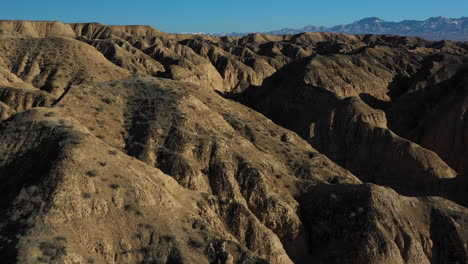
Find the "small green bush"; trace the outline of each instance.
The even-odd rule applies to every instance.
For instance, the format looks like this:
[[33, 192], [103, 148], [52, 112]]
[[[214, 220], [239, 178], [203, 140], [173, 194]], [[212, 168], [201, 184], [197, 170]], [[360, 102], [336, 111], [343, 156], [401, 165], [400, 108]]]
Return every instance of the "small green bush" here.
[[90, 177], [96, 177], [98, 174], [99, 173], [95, 170], [90, 170], [86, 172], [86, 175]]
[[136, 215], [141, 216], [142, 214], [140, 210], [134, 205], [130, 204], [126, 204], [124, 207], [124, 210], [129, 212], [133, 212]]
[[107, 104], [111, 104], [115, 101], [107, 97], [106, 98], [102, 98], [101, 101]]
[[105, 109], [101, 106], [99, 106], [95, 108], [96, 112], [99, 113], [103, 111]]
[[202, 243], [199, 241], [191, 239], [189, 239], [188, 243], [191, 247], [195, 248], [199, 248], [203, 247], [203, 243]]
[[150, 224], [145, 223], [142, 223], [138, 224], [139, 227], [150, 230], [154, 229], [154, 226]]
[[162, 238], [162, 239], [168, 242], [173, 241], [177, 238], [173, 235], [164, 235], [160, 237]]

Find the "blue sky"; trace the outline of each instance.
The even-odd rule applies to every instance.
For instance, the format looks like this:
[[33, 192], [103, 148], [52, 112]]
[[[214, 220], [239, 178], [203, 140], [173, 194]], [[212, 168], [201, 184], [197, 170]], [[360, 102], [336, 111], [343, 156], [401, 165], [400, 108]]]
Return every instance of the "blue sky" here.
[[55, 20], [66, 22], [99, 22], [105, 24], [141, 24], [150, 25], [166, 32], [214, 32], [267, 31], [286, 27], [299, 28], [307, 25], [328, 26], [349, 23], [366, 17], [375, 16], [385, 20], [396, 21], [407, 19], [423, 20], [433, 16], [459, 17], [468, 16], [468, 0], [328, 0], [268, 0], [239, 0], [235, 1], [223, 0], [165, 0], [141, 1], [133, 0], [123, 1], [97, 0], [63, 1], [41, 0], [7, 0], [2, 2], [0, 9], [0, 19]]

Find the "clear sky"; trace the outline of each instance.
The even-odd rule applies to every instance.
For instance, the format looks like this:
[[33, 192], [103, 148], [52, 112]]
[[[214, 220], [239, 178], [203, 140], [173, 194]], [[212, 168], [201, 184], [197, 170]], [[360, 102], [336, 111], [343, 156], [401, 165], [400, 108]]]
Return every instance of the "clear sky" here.
[[433, 16], [458, 17], [468, 16], [468, 0], [288, 0], [239, 0], [235, 1], [227, 0], [146, 0], [142, 1], [132, 0], [125, 1], [117, 0], [60, 0], [3, 0], [0, 6], [0, 19], [51, 20], [56, 20], [64, 22], [99, 22], [105, 24], [139, 24], [150, 25], [166, 32], [205, 32], [209, 33], [218, 32], [266, 31], [288, 27], [293, 28], [300, 28], [307, 25], [328, 26], [350, 23], [363, 18], [374, 16], [390, 21], [398, 21], [406, 19], [423, 20]]

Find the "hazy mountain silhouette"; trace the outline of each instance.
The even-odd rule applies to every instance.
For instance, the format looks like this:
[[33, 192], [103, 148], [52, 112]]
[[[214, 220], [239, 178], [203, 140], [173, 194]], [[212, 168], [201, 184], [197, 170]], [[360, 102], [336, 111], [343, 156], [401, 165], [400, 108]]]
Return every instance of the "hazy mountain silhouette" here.
[[[285, 28], [261, 33], [275, 35], [285, 35], [302, 33], [307, 32], [327, 32], [336, 33], [359, 34], [383, 34], [407, 36], [417, 36], [432, 40], [441, 40], [445, 39], [459, 41], [468, 41], [468, 17], [457, 18], [433, 17], [423, 21], [411, 20], [406, 20], [399, 22], [393, 22], [385, 21], [376, 17], [368, 17], [350, 24], [340, 25], [331, 27], [315, 26], [311, 25], [298, 29]], [[216, 36], [244, 36], [250, 33], [242, 32], [238, 33], [235, 32], [231, 33], [226, 33], [212, 34]]]

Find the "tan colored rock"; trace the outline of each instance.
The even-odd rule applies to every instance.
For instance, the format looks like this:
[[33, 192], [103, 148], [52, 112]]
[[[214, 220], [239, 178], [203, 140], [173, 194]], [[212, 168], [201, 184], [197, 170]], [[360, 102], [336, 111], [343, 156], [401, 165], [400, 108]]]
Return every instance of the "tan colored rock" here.
[[[58, 97], [64, 92], [65, 88], [69, 85], [85, 82], [98, 82], [121, 78], [130, 75], [127, 71], [111, 63], [92, 47], [79, 41], [65, 38], [20, 39], [3, 39], [1, 44], [3, 51], [0, 55], [2, 59], [5, 70], [18, 77], [23, 81], [39, 89], [44, 90]], [[9, 84], [15, 84], [15, 80]]]
[[25, 37], [39, 38], [52, 37], [63, 37], [74, 38], [75, 35], [70, 25], [63, 23], [55, 21], [38, 21], [16, 20], [0, 20], [0, 28], [9, 32], [13, 32]]
[[9, 107], [9, 106], [2, 102], [0, 102], [0, 120], [6, 119], [12, 115], [15, 111]]
[[[0, 133], [2, 152], [0, 163], [0, 175], [5, 184], [1, 188], [6, 197], [0, 205], [0, 209], [7, 217], [3, 219], [0, 230], [4, 260], [14, 259], [17, 253], [19, 262], [43, 261], [64, 263], [92, 259], [98, 262], [123, 263], [136, 262], [151, 263], [155, 261], [178, 261], [178, 263], [211, 262], [217, 258], [216, 252], [225, 252], [233, 262], [242, 259], [248, 264], [259, 260], [258, 255], [268, 258], [271, 263], [291, 263], [281, 246], [278, 237], [254, 228], [255, 232], [247, 234], [262, 240], [249, 240], [259, 244], [261, 251], [251, 247], [253, 254], [240, 245], [225, 227], [223, 219], [216, 217], [207, 222], [203, 219], [200, 205], [215, 201], [205, 195], [185, 189], [170, 177], [160, 171], [122, 153], [108, 154], [113, 148], [98, 139], [76, 121], [60, 113], [59, 109], [36, 108], [16, 115], [2, 126]], [[111, 203], [112, 195], [116, 190], [123, 191], [124, 207], [120, 208]], [[35, 157], [37, 162], [25, 164], [19, 172], [16, 167], [23, 161], [15, 158], [15, 153], [23, 153], [22, 159]], [[24, 236], [17, 236], [7, 227], [20, 225], [26, 223]], [[249, 226], [259, 226], [258, 220], [247, 214], [244, 219], [251, 222]], [[209, 248], [224, 243], [224, 248], [210, 253]], [[209, 207], [204, 207], [204, 212], [216, 216], [216, 212]], [[230, 221], [237, 221], [235, 217], [229, 217]], [[14, 172], [16, 178], [8, 178]], [[22, 144], [10, 144], [14, 142], [22, 142]], [[90, 189], [90, 180], [94, 186]]]
[[467, 220], [461, 216], [467, 213], [466, 208], [437, 197], [423, 198], [411, 198], [400, 196], [391, 189], [370, 184], [364, 185], [318, 185], [302, 198], [305, 222], [309, 225], [311, 231], [309, 239], [314, 242], [311, 246], [311, 250], [314, 260], [319, 263], [443, 263], [449, 260], [461, 263], [466, 261], [467, 248], [462, 245], [467, 236], [466, 230]]

